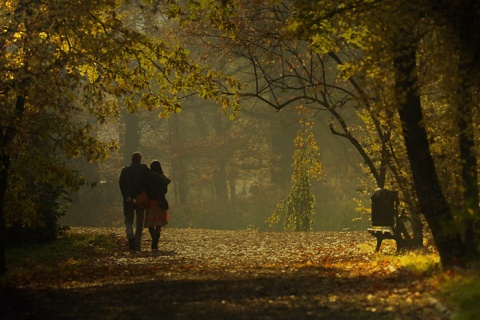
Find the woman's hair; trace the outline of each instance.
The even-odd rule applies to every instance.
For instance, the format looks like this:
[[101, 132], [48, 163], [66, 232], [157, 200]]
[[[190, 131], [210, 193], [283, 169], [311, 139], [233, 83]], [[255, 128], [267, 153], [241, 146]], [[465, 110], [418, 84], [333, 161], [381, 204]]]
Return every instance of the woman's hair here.
[[150, 169], [161, 174], [163, 174], [163, 170], [159, 161], [157, 160], [153, 160], [155, 161], [152, 161], [150, 165]]

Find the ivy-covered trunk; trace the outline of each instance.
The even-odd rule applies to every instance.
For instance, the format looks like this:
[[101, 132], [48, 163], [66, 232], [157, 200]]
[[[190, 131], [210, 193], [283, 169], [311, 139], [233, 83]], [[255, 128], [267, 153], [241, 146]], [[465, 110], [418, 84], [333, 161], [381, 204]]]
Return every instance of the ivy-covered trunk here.
[[319, 179], [323, 173], [323, 169], [319, 159], [318, 147], [311, 129], [313, 123], [306, 120], [301, 120], [302, 128], [295, 139], [296, 150], [294, 151], [293, 158], [292, 188], [288, 196], [283, 200], [279, 201], [273, 214], [267, 221], [271, 226], [279, 222], [284, 214], [283, 226], [285, 231], [311, 231], [313, 221], [314, 209], [316, 205], [316, 201], [311, 189], [311, 179]]

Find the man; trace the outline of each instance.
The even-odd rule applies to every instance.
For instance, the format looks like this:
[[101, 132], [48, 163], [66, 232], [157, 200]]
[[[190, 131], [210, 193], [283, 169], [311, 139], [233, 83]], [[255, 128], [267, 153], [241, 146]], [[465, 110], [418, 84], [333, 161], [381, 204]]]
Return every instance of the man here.
[[[141, 163], [142, 157], [141, 153], [137, 152], [132, 154], [131, 165], [122, 168], [119, 180], [120, 187], [123, 198], [123, 207], [125, 219], [126, 234], [130, 250], [135, 251], [140, 251], [143, 227], [145, 208], [140, 207], [135, 204], [136, 197], [146, 189], [146, 182], [151, 170], [146, 165]], [[136, 215], [136, 223], [135, 234], [133, 230], [133, 223]]]

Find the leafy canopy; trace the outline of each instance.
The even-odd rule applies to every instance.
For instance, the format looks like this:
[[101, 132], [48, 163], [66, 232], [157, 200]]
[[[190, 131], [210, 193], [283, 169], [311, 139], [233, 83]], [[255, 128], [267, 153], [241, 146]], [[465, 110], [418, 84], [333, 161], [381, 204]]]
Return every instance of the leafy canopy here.
[[0, 118], [0, 168], [6, 168], [12, 163], [8, 173], [12, 178], [7, 192], [13, 200], [28, 194], [32, 184], [37, 185], [48, 183], [74, 189], [82, 182], [81, 177], [70, 169], [68, 159], [84, 156], [89, 162], [106, 158], [109, 152], [116, 148], [116, 141], [98, 139], [97, 132], [100, 126], [119, 116], [122, 107], [133, 113], [142, 108], [150, 110], [158, 109], [161, 117], [181, 111], [181, 98], [196, 93], [202, 98], [216, 100], [225, 111], [238, 109], [235, 95], [224, 96], [219, 90], [225, 86], [233, 93], [240, 84], [225, 76], [193, 62], [188, 52], [174, 41], [165, 41], [144, 31], [149, 28], [131, 24], [129, 18], [138, 13], [138, 9], [153, 10], [148, 1], [93, 0], [71, 1], [56, 0], [40, 1], [13, 0], [4, 2], [0, 10]]

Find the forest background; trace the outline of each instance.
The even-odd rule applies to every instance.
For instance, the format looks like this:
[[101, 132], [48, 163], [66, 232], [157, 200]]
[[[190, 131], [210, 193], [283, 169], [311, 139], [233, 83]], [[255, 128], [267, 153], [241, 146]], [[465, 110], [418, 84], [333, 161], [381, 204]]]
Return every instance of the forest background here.
[[[237, 21], [251, 24], [250, 29], [239, 27], [239, 37], [252, 37], [243, 46], [239, 46], [240, 39], [230, 39], [207, 24], [192, 20], [180, 32], [172, 25], [151, 20], [159, 18], [137, 11], [136, 25], [147, 30], [161, 28], [163, 37], [180, 39], [182, 46], [188, 48], [195, 59], [233, 78], [240, 79], [245, 86], [238, 93], [241, 98], [241, 107], [234, 117], [217, 107], [214, 102], [202, 100], [195, 95], [182, 97], [182, 110], [169, 117], [158, 116], [155, 110], [140, 110], [134, 114], [123, 111], [118, 122], [97, 129], [103, 140], [110, 138], [118, 139], [120, 152], [114, 153], [104, 162], [90, 164], [80, 161], [79, 170], [85, 174], [88, 181], [96, 181], [95, 187], [84, 186], [74, 195], [72, 206], [63, 222], [70, 225], [88, 225], [99, 226], [123, 224], [120, 194], [118, 190], [118, 169], [129, 164], [131, 152], [139, 150], [147, 164], [154, 159], [160, 160], [166, 173], [172, 180], [167, 197], [171, 205], [170, 226], [195, 228], [283, 230], [283, 224], [270, 225], [267, 221], [275, 210], [277, 203], [286, 197], [292, 187], [293, 159], [296, 136], [310, 130], [318, 144], [319, 154], [316, 160], [322, 164], [322, 177], [312, 183], [311, 192], [317, 197], [312, 223], [306, 230], [366, 230], [369, 217], [358, 210], [358, 201], [362, 198], [364, 205], [369, 206], [368, 193], [373, 190], [364, 185], [368, 176], [363, 169], [357, 152], [346, 139], [332, 134], [328, 126], [333, 120], [332, 114], [316, 103], [307, 109], [298, 102], [306, 100], [302, 91], [315, 84], [304, 82], [303, 76], [292, 76], [292, 72], [305, 73], [304, 64], [310, 64], [311, 73], [321, 70], [324, 58], [308, 62], [312, 57], [306, 46], [282, 40], [280, 24], [287, 22], [279, 16], [266, 34], [264, 18], [244, 17], [255, 21]], [[341, 118], [354, 130], [361, 132], [364, 123], [354, 108], [343, 107]], [[239, 3], [248, 14], [275, 14], [275, 8], [265, 4], [253, 3]], [[341, 84], [335, 84], [335, 66], [331, 60], [326, 67], [332, 78], [333, 91], [344, 90]], [[342, 94], [344, 100], [353, 98], [353, 91]], [[338, 101], [325, 101], [331, 109]], [[281, 53], [286, 48], [292, 52]], [[273, 43], [277, 43], [280, 47], [274, 48]], [[276, 29], [277, 35], [270, 34]]]
[[377, 188], [389, 188], [400, 192], [401, 210], [412, 218], [412, 233], [420, 246], [427, 222], [440, 253], [443, 266], [450, 266], [457, 258], [472, 259], [478, 257], [478, 202], [477, 155], [479, 38], [474, 32], [478, 23], [478, 5], [467, 1], [423, 1], [409, 5], [388, 1], [224, 1], [103, 1], [61, 2], [7, 1], [1, 12], [2, 30], [1, 149], [0, 195], [1, 199], [2, 251], [4, 231], [57, 224], [71, 198], [74, 202], [61, 223], [83, 225], [122, 224], [118, 176], [121, 167], [128, 164], [132, 151], [141, 151], [146, 162], [159, 158], [172, 182], [168, 196], [171, 206], [171, 226], [232, 229], [249, 228], [267, 230], [271, 221], [274, 228], [292, 230], [364, 230], [368, 225], [369, 196]]

